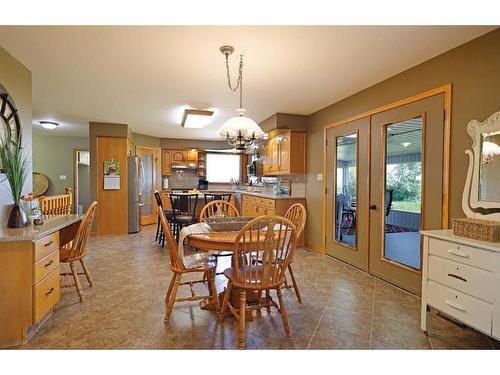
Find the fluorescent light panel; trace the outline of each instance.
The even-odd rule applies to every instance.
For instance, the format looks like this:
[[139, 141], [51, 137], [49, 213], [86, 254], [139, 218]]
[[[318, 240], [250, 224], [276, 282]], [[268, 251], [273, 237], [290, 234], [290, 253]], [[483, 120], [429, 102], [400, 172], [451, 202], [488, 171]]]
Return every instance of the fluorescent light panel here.
[[184, 112], [181, 124], [182, 127], [187, 128], [202, 128], [209, 124], [211, 120], [211, 116], [213, 115], [214, 111], [199, 109], [185, 109]]

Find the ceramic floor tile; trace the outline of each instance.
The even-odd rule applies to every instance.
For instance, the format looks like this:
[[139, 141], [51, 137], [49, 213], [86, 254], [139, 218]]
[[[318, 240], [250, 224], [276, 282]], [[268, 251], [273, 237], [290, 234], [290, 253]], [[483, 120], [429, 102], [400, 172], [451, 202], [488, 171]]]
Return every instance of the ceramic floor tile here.
[[[172, 274], [168, 266], [169, 262], [168, 249], [159, 247], [154, 240], [155, 226], [148, 226], [137, 234], [92, 236], [89, 241], [87, 263], [96, 284], [91, 288], [82, 276], [82, 282], [86, 300], [80, 303], [74, 288], [64, 288], [51, 316], [27, 344], [16, 349], [237, 349], [239, 323], [231, 316], [227, 316], [221, 323], [214, 312], [201, 310], [198, 302], [175, 303], [168, 325], [164, 323], [165, 303], [164, 299]], [[253, 312], [254, 320], [247, 323], [247, 349], [396, 349], [431, 348], [467, 348], [500, 348], [500, 343], [474, 330], [455, 326], [438, 316], [432, 315], [428, 337], [422, 333], [419, 326], [420, 300], [416, 297], [337, 260], [305, 249], [298, 249], [293, 264], [294, 272], [301, 292], [303, 303], [299, 304], [292, 288], [282, 290], [293, 338], [286, 338], [280, 315], [276, 310]], [[230, 267], [230, 258], [219, 258], [218, 272]], [[219, 274], [216, 281], [218, 292], [222, 291], [227, 283], [225, 277]], [[183, 287], [177, 296], [189, 296], [189, 287]], [[206, 293], [205, 286], [197, 284], [196, 292]], [[188, 279], [199, 279], [201, 275], [190, 275]]]

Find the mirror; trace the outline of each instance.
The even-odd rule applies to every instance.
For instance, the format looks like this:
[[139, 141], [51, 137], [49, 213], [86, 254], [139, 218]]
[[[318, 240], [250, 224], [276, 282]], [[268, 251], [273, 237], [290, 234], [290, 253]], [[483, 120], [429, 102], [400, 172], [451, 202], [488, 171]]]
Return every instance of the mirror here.
[[467, 126], [467, 130], [472, 139], [472, 150], [467, 150], [466, 153], [469, 158], [469, 167], [468, 171], [462, 199], [462, 207], [467, 217], [487, 220], [500, 221], [500, 111], [493, 114], [484, 122], [479, 122], [476, 120], [471, 120]]
[[500, 202], [500, 130], [481, 134], [481, 156], [479, 182], [479, 201], [489, 201]]

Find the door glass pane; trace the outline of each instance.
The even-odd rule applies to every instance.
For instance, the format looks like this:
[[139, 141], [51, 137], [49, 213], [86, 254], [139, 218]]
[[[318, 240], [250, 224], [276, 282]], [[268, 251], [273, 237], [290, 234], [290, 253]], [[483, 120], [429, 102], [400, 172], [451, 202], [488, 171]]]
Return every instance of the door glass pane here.
[[142, 201], [144, 205], [142, 208], [142, 212], [143, 216], [148, 216], [152, 215], [153, 209], [152, 203], [153, 183], [153, 156], [150, 154], [143, 154], [142, 159], [143, 166], [144, 170], [144, 190], [142, 196]]
[[356, 207], [357, 185], [357, 134], [353, 133], [346, 136], [336, 137], [336, 154], [335, 158], [336, 162], [335, 195], [336, 200], [335, 203], [334, 223], [335, 227], [335, 240], [342, 243], [355, 247], [356, 245]]
[[386, 150], [385, 157], [385, 186], [383, 199], [384, 221], [384, 257], [388, 259], [417, 270], [420, 270], [420, 239], [422, 176], [422, 117], [412, 119], [389, 125], [385, 129]]

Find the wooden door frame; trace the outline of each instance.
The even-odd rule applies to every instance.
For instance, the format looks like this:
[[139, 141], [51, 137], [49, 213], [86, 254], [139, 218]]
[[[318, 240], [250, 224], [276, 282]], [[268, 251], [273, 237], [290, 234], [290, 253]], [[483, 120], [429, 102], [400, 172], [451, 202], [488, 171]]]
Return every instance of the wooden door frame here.
[[[155, 152], [156, 156], [156, 165], [154, 169], [153, 178], [153, 190], [158, 189], [158, 162], [162, 163], [161, 162], [161, 158], [162, 148], [158, 147], [147, 146], [135, 145], [135, 155], [140, 157], [140, 150]], [[151, 216], [155, 218], [152, 222], [140, 222], [140, 225], [147, 225], [156, 223], [157, 209], [155, 202], [154, 195], [152, 201], [153, 212]], [[161, 169], [161, 163], [160, 166], [160, 173], [162, 172]]]
[[[78, 193], [79, 196], [79, 191], [77, 192], [77, 187], [76, 180], [77, 170], [76, 166], [77, 158], [77, 153], [81, 151], [88, 151], [90, 155], [90, 149], [88, 148], [82, 148], [76, 147], [78, 148], [73, 148], [72, 154], [73, 156], [73, 167], [72, 165], [73, 173], [73, 201], [72, 203], [74, 210], [75, 213], [78, 213], [78, 208], [76, 205], [77, 193]], [[89, 167], [90, 169], [90, 164]]]
[[[327, 146], [326, 142], [327, 138], [327, 130], [357, 120], [368, 117], [369, 123], [368, 136], [371, 137], [371, 120], [373, 115], [437, 95], [444, 94], [444, 111], [443, 158], [443, 170], [442, 189], [443, 193], [442, 200], [442, 216], [441, 225], [442, 229], [448, 229], [449, 225], [449, 176], [450, 154], [451, 124], [452, 84], [450, 83], [420, 93], [364, 112], [323, 126], [323, 204], [322, 227], [322, 253], [326, 256], [326, 216], [327, 196], [326, 192], [328, 173]], [[367, 181], [370, 190], [370, 182], [371, 165], [369, 165], [369, 173]], [[371, 155], [371, 140], [368, 145], [368, 155]], [[368, 226], [367, 230], [371, 230]]]

